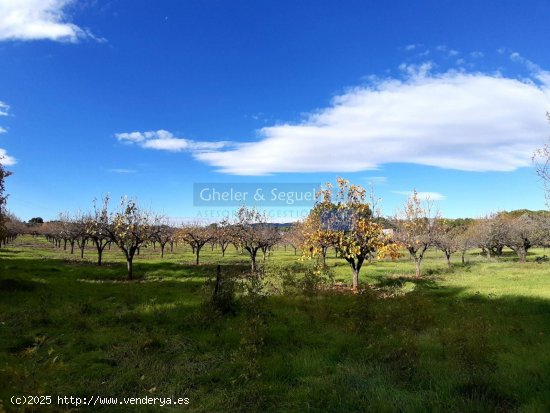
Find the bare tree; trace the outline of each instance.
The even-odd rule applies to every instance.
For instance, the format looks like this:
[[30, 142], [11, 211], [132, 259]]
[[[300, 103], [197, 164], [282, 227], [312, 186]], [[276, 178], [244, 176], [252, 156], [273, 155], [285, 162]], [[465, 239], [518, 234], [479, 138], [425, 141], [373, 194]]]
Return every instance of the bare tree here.
[[542, 232], [538, 222], [531, 216], [527, 214], [524, 214], [518, 217], [514, 217], [504, 214], [503, 213], [501, 219], [505, 228], [505, 238], [504, 243], [517, 254], [520, 262], [526, 262], [528, 250], [535, 245], [542, 241]]
[[477, 219], [469, 230], [472, 236], [476, 241], [477, 245], [488, 258], [501, 255], [506, 241], [506, 233], [507, 229], [504, 221], [499, 213], [495, 213], [484, 217]]
[[42, 224], [37, 230], [37, 232], [42, 235], [50, 242], [56, 247], [59, 248], [61, 245], [62, 223], [58, 221], [52, 221]]
[[199, 266], [199, 260], [200, 252], [204, 245], [212, 240], [215, 235], [211, 227], [203, 225], [197, 222], [190, 224], [186, 225], [178, 231], [180, 239], [189, 244], [192, 248], [193, 252], [195, 255], [195, 264]]
[[101, 207], [98, 206], [94, 199], [94, 209], [92, 214], [88, 215], [85, 222], [86, 226], [86, 232], [88, 236], [92, 241], [96, 248], [98, 256], [97, 261], [98, 266], [102, 266], [102, 255], [105, 248], [110, 244], [111, 240], [107, 229], [109, 225], [109, 210], [108, 212], [109, 196], [104, 196]]
[[294, 250], [294, 255], [297, 255], [297, 250], [302, 249], [305, 241], [304, 228], [304, 222], [295, 222], [290, 228], [290, 229], [283, 234], [283, 242], [291, 246]]
[[412, 195], [408, 198], [403, 207], [398, 213], [395, 221], [397, 229], [395, 236], [400, 243], [407, 249], [411, 257], [415, 261], [416, 277], [421, 277], [421, 264], [427, 249], [435, 244], [440, 218], [439, 212], [434, 210], [433, 203], [428, 199], [423, 201], [420, 199], [416, 190], [414, 190]]
[[247, 252], [249, 255], [251, 263], [251, 270], [253, 274], [257, 274], [257, 254], [260, 250], [265, 252], [269, 248], [276, 244], [280, 238], [279, 232], [271, 225], [267, 221], [267, 217], [255, 209], [243, 206], [237, 212], [235, 222], [233, 226], [234, 241], [235, 245]]
[[165, 257], [164, 256], [165, 246], [169, 243], [173, 241], [175, 234], [175, 228], [171, 227], [165, 219], [163, 219], [156, 223], [155, 224], [155, 232], [154, 230], [153, 240], [159, 243], [161, 251], [161, 258]]
[[114, 243], [122, 250], [125, 255], [127, 263], [127, 279], [133, 280], [133, 260], [136, 253], [141, 246], [152, 239], [154, 229], [153, 224], [155, 218], [151, 212], [143, 210], [135, 201], [126, 198], [122, 198], [119, 210], [111, 215], [108, 224], [104, 228], [110, 239]]
[[457, 237], [461, 230], [454, 226], [452, 224], [449, 220], [441, 219], [438, 227], [435, 232], [434, 241], [434, 246], [443, 252], [446, 258], [448, 268], [452, 267], [451, 266], [451, 255], [457, 251], [460, 246]]
[[222, 257], [224, 257], [226, 251], [229, 244], [233, 242], [233, 233], [230, 222], [225, 218], [215, 226], [215, 238], [222, 251]]
[[80, 252], [80, 258], [84, 258], [84, 253], [85, 247], [89, 237], [87, 230], [87, 222], [88, 218], [84, 215], [80, 214], [76, 214], [71, 220], [69, 226], [71, 245], [71, 253], [73, 253], [74, 246], [75, 240]]
[[3, 244], [5, 246], [10, 242], [14, 241], [18, 235], [24, 234], [26, 231], [26, 227], [24, 223], [20, 219], [10, 212], [6, 211], [4, 214], [4, 229], [2, 232], [0, 229], [0, 248]]
[[[550, 144], [545, 144], [544, 146], [536, 150], [533, 155], [532, 160], [535, 165], [537, 173], [543, 181], [545, 190], [546, 205], [550, 208]], [[550, 122], [550, 113], [547, 112], [546, 116]]]
[[5, 193], [5, 179], [11, 175], [11, 172], [5, 169], [2, 163], [2, 157], [0, 157], [0, 238], [4, 239], [7, 235], [6, 220], [7, 222], [6, 211], [7, 196]]
[[458, 249], [461, 253], [461, 261], [462, 265], [465, 265], [465, 256], [467, 251], [474, 248], [478, 247], [477, 239], [477, 235], [475, 231], [475, 222], [471, 224], [464, 226], [462, 231], [456, 234], [455, 240]]

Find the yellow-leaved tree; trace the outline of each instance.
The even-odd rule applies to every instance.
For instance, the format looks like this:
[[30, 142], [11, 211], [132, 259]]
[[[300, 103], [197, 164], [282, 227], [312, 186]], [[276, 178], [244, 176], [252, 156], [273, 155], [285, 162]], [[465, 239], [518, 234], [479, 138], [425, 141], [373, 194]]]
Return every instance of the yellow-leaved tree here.
[[360, 269], [369, 257], [382, 258], [386, 257], [397, 258], [399, 254], [399, 247], [384, 233], [383, 228], [374, 217], [370, 206], [366, 199], [366, 190], [360, 186], [351, 184], [343, 178], [338, 178], [336, 191], [329, 182], [318, 193], [317, 201], [306, 220], [304, 228], [304, 255], [311, 257], [324, 257], [327, 247], [331, 246], [336, 249], [338, 256], [346, 260], [352, 269], [352, 285], [354, 290], [358, 289]]

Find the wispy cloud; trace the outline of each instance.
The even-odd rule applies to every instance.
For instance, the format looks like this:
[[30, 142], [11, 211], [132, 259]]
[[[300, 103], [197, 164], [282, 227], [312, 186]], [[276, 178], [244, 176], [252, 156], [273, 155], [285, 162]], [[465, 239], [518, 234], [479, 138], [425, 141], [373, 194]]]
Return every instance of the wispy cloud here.
[[[13, 157], [8, 155], [6, 150], [1, 148], [0, 149], [0, 164], [5, 165], [13, 165], [16, 163], [16, 159]], [[8, 116], [10, 107], [5, 103], [1, 101], [0, 102], [0, 116]], [[7, 133], [7, 129], [1, 126], [0, 127], [0, 134], [2, 134]]]
[[185, 151], [196, 153], [206, 151], [219, 150], [231, 144], [224, 141], [214, 142], [196, 141], [188, 139], [175, 137], [171, 132], [162, 129], [157, 131], [135, 132], [127, 132], [114, 134], [119, 142], [131, 144], [137, 144], [143, 148], [176, 152]]
[[528, 59], [527, 59], [517, 52], [512, 52], [509, 57], [511, 61], [524, 65], [527, 69], [533, 73], [537, 73], [541, 72], [541, 70], [540, 66], [536, 64]]
[[353, 172], [372, 169], [388, 163], [409, 163], [468, 171], [508, 171], [531, 165], [532, 151], [546, 141], [548, 130], [545, 114], [550, 108], [550, 77], [548, 72], [540, 71], [529, 80], [504, 77], [500, 74], [474, 73], [452, 70], [441, 73], [432, 73], [432, 64], [426, 63], [419, 65], [402, 65], [405, 78], [374, 79], [370, 85], [358, 87], [334, 98], [330, 106], [313, 112], [298, 124], [285, 123], [262, 128], [258, 132], [260, 140], [229, 149], [203, 151], [194, 155], [197, 159], [213, 166], [223, 173], [242, 175], [262, 175], [276, 173], [318, 172]]
[[9, 107], [10, 106], [5, 103], [1, 101], [0, 102], [0, 116], [8, 116]]
[[88, 38], [100, 41], [104, 41], [104, 39], [94, 36], [89, 30], [80, 27], [71, 22], [69, 17], [66, 12], [67, 7], [76, 1], [73, 0], [0, 0], [0, 41], [5, 40], [20, 40], [25, 41], [45, 39], [56, 41], [69, 42], [76, 42], [80, 39]]
[[117, 168], [108, 169], [109, 173], [110, 172], [121, 174], [133, 174], [137, 172], [138, 171], [133, 169]]
[[388, 178], [384, 176], [368, 176], [366, 177], [362, 178], [370, 184], [376, 184], [374, 185], [380, 184], [384, 184], [388, 182]]
[[[445, 200], [446, 196], [438, 192], [417, 192], [417, 197], [419, 200], [432, 201], [440, 201]], [[392, 191], [393, 193], [406, 196], [407, 197], [409, 197], [413, 195], [413, 191]]]

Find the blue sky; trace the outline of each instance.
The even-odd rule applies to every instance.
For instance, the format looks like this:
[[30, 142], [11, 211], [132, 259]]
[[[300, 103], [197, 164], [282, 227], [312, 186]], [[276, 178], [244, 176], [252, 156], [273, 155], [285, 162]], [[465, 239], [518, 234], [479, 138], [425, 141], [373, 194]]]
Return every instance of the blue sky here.
[[[59, 211], [89, 210], [93, 199], [106, 193], [136, 197], [142, 204], [173, 217], [195, 217], [221, 210], [192, 207], [194, 182], [327, 182], [341, 175], [358, 184], [375, 183], [384, 214], [391, 215], [413, 188], [436, 199], [443, 215], [451, 217], [473, 216], [504, 209], [545, 209], [543, 187], [531, 165], [530, 154], [547, 141], [550, 130], [545, 114], [550, 108], [550, 55], [546, 52], [550, 25], [550, 3], [541, 0], [489, 2], [471, 1], [128, 1], [0, 0], [0, 149], [14, 174], [7, 181], [9, 209], [25, 220], [35, 216], [54, 218]], [[301, 211], [283, 208], [275, 214], [293, 216]]]

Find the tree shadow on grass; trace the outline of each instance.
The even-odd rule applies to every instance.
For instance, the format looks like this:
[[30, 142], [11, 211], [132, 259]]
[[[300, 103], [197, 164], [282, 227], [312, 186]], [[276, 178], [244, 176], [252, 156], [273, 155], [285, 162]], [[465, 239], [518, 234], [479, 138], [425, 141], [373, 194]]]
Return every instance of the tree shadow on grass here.
[[[133, 280], [128, 281], [125, 262], [109, 262], [99, 266], [89, 261], [67, 260], [63, 258], [41, 258], [37, 259], [19, 258], [15, 260], [0, 260], [0, 279], [15, 279], [14, 288], [19, 289], [17, 285], [24, 286], [16, 280], [28, 281], [29, 277], [44, 279], [45, 283], [51, 281], [60, 282], [76, 280], [92, 283], [111, 282], [125, 283], [154, 282], [184, 282], [197, 285], [202, 284], [208, 279], [215, 276], [216, 268], [215, 264], [197, 266], [193, 265], [186, 265], [170, 262], [134, 262], [134, 275]], [[234, 266], [228, 265], [222, 267], [237, 271], [243, 271], [247, 266]]]
[[419, 277], [404, 275], [377, 275], [373, 277], [378, 281], [373, 285], [379, 287], [401, 287], [407, 283], [412, 283], [418, 286], [432, 288], [437, 288], [437, 278], [433, 276], [425, 276]]

